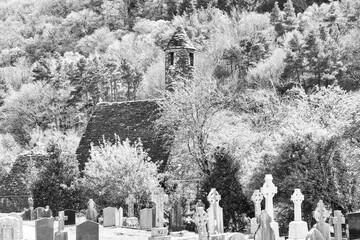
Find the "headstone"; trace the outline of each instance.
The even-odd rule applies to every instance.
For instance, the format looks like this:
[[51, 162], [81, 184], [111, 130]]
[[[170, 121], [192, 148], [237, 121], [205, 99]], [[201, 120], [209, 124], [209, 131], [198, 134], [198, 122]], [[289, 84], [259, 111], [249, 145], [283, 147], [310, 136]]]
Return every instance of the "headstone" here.
[[317, 222], [317, 223], [315, 226], [321, 233], [323, 236], [325, 240], [330, 240], [330, 228], [329, 224], [324, 221], [330, 216], [330, 215], [328, 211], [326, 209], [324, 205], [322, 200], [320, 200], [317, 205], [317, 207], [313, 213], [313, 216]]
[[128, 217], [132, 217], [136, 216], [134, 214], [134, 205], [136, 202], [136, 200], [134, 196], [132, 195], [134, 194], [130, 194], [126, 200], [126, 204], [128, 205]]
[[342, 214], [340, 210], [335, 210], [334, 213], [334, 217], [331, 217], [330, 220], [330, 224], [333, 225], [334, 225], [334, 239], [337, 240], [342, 240], [342, 224], [345, 224], [345, 219]]
[[261, 212], [261, 203], [264, 197], [263, 196], [260, 191], [261, 190], [255, 190], [251, 198], [255, 206], [255, 217], [251, 219], [251, 230], [250, 228], [251, 237], [252, 239], [258, 227], [258, 224], [257, 219]]
[[148, 230], [155, 226], [153, 226], [153, 215], [156, 215], [154, 214], [153, 214], [155, 209], [147, 208], [143, 208], [145, 209], [140, 210], [140, 228], [143, 230]]
[[103, 210], [103, 215], [104, 219], [103, 222], [103, 226], [106, 227], [116, 226], [116, 222], [117, 222], [116, 218], [120, 219], [119, 218], [117, 212], [118, 209], [114, 207], [108, 207], [104, 209]]
[[208, 219], [208, 215], [204, 209], [204, 207], [197, 207], [193, 219], [194, 217], [194, 221], [197, 227], [199, 238], [199, 240], [207, 240], [207, 235], [206, 226]]
[[55, 234], [55, 240], [68, 240], [68, 236], [67, 232], [64, 231], [64, 227], [65, 225], [64, 221], [66, 221], [68, 217], [66, 216], [65, 215], [64, 211], [59, 211], [58, 216], [58, 230]]
[[14, 213], [10, 213], [9, 216], [14, 217], [15, 217], [19, 220], [20, 228], [20, 239], [24, 238], [23, 237], [23, 221], [22, 216], [21, 218], [18, 214]]
[[276, 188], [272, 181], [274, 179], [273, 178], [271, 174], [266, 174], [265, 178], [265, 182], [263, 186], [262, 188], [261, 186], [261, 192], [265, 198], [265, 209], [267, 213], [270, 217], [271, 219], [271, 223], [270, 225], [274, 231], [275, 237], [276, 240], [279, 240], [279, 227], [277, 222], [275, 222], [274, 218], [273, 199], [274, 196], [277, 192], [277, 186]]
[[305, 240], [325, 240], [323, 236], [320, 231], [315, 228], [312, 228], [308, 233], [305, 238]]
[[301, 204], [304, 199], [304, 195], [301, 193], [300, 189], [295, 189], [293, 195], [292, 193], [291, 199], [294, 203], [294, 221], [290, 222], [289, 227], [289, 239], [297, 240], [298, 239], [303, 239], [307, 236], [308, 230], [307, 223], [304, 221], [302, 221], [301, 212]]
[[227, 240], [246, 240], [247, 238], [241, 233], [231, 233], [227, 235]]
[[98, 215], [96, 210], [95, 207], [96, 204], [95, 203], [93, 200], [94, 199], [90, 199], [87, 204], [87, 208], [88, 207], [85, 214], [87, 220], [90, 220], [96, 222], [97, 220], [97, 215]]
[[123, 226], [123, 209], [121, 206], [118, 210], [119, 214], [119, 227]]
[[258, 219], [259, 221], [259, 227], [255, 233], [255, 240], [275, 240], [275, 234], [273, 229], [270, 225], [270, 224], [272, 220], [271, 218], [265, 210], [262, 210]]
[[30, 215], [30, 219], [31, 221], [34, 220], [34, 205], [33, 198], [31, 197], [29, 197], [28, 200]]
[[87, 221], [84, 222], [76, 226], [76, 240], [99, 240], [99, 224], [95, 222], [87, 220]]
[[45, 209], [46, 208], [40, 207], [38, 207], [34, 209], [34, 220], [36, 220], [42, 218], [42, 214]]
[[0, 239], [3, 240], [20, 240], [20, 222], [18, 218], [10, 216], [8, 216], [0, 218]]
[[168, 201], [168, 197], [167, 194], [165, 194], [163, 189], [162, 188], [158, 188], [152, 195], [151, 197], [153, 202], [156, 204], [156, 222], [155, 226], [158, 227], [163, 227], [164, 223], [164, 202]]
[[220, 194], [217, 192], [215, 188], [212, 188], [207, 197], [208, 202], [209, 201], [210, 205], [208, 209], [207, 210], [209, 216], [208, 225], [208, 230], [209, 234], [217, 234], [222, 233], [224, 232], [223, 223], [223, 209], [220, 207], [219, 202], [221, 198]]
[[348, 213], [347, 216], [348, 220], [349, 236], [349, 240], [360, 239], [360, 212], [356, 212], [352, 213]]
[[53, 217], [52, 212], [48, 205], [46, 207], [42, 212], [41, 217], [44, 218], [49, 218]]
[[182, 216], [181, 205], [179, 202], [175, 202], [175, 203], [172, 207], [170, 213], [169, 228], [171, 232], [180, 231], [182, 230]]
[[64, 221], [64, 224], [67, 225], [75, 225], [76, 223], [76, 212], [75, 210], [67, 209], [68, 210], [64, 210], [64, 213], [66, 217], [67, 215], [67, 220]]
[[43, 219], [36, 220], [35, 223], [35, 232], [36, 240], [53, 240], [54, 238], [54, 219], [52, 218], [41, 218]]

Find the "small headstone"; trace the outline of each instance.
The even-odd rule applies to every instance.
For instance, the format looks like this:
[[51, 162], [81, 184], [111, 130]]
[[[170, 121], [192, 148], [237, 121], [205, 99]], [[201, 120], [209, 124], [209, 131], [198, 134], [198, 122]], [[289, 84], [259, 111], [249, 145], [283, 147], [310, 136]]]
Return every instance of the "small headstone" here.
[[37, 207], [36, 209], [35, 207], [33, 214], [34, 214], [33, 219], [34, 217], [34, 220], [40, 219], [42, 216], [42, 214], [45, 209], [46, 208], [41, 207]]
[[68, 240], [68, 236], [67, 232], [64, 231], [64, 227], [65, 225], [64, 221], [66, 221], [68, 217], [66, 216], [65, 215], [64, 211], [59, 211], [58, 216], [58, 230], [55, 234], [55, 240]]
[[87, 221], [84, 222], [76, 226], [76, 240], [99, 240], [99, 224], [95, 222], [87, 220]]
[[355, 212], [353, 213], [348, 213], [347, 216], [348, 220], [349, 236], [349, 240], [351, 240], [360, 239], [360, 212]]
[[181, 207], [180, 203], [176, 202], [175, 203], [171, 209], [170, 213], [169, 228], [171, 232], [181, 231], [182, 229], [182, 218]]
[[313, 216], [317, 223], [315, 227], [320, 231], [323, 236], [325, 240], [330, 240], [330, 228], [329, 224], [324, 221], [330, 216], [330, 215], [328, 211], [326, 209], [324, 205], [322, 200], [320, 200], [317, 205], [317, 207], [313, 213]]
[[[118, 209], [114, 207], [108, 207], [104, 209], [103, 210], [103, 216], [104, 218], [103, 222], [103, 226], [106, 227], [116, 226], [116, 222], [120, 219], [119, 218], [117, 213]], [[117, 218], [119, 219], [116, 219]]]
[[30, 215], [30, 219], [31, 221], [34, 220], [34, 205], [33, 198], [31, 197], [29, 197], [28, 200]]
[[143, 230], [147, 230], [152, 228], [153, 226], [153, 209], [147, 208], [145, 208], [140, 210], [140, 228]]
[[75, 225], [76, 223], [76, 212], [75, 210], [67, 209], [68, 210], [64, 210], [64, 213], [67, 218], [68, 219], [64, 221], [64, 224], [67, 225]]
[[35, 232], [36, 240], [53, 240], [54, 238], [54, 219], [52, 218], [41, 218], [43, 219], [36, 220], [35, 223]]
[[340, 210], [335, 210], [334, 213], [334, 217], [331, 217], [330, 220], [330, 224], [333, 225], [334, 225], [334, 239], [337, 240], [342, 240], [342, 224], [345, 224], [345, 219], [342, 214]]
[[41, 216], [43, 218], [49, 218], [53, 217], [52, 212], [50, 209], [48, 205], [47, 205], [45, 209], [42, 211]]
[[8, 216], [0, 218], [0, 239], [3, 240], [17, 240], [21, 239], [20, 236], [20, 222], [18, 218], [10, 216]]
[[308, 233], [305, 238], [305, 240], [325, 240], [323, 236], [320, 231], [315, 228], [312, 228]]
[[272, 221], [270, 216], [269, 216], [265, 210], [262, 210], [258, 219], [259, 221], [259, 227], [255, 233], [255, 240], [275, 240], [275, 235], [273, 230], [271, 226], [270, 225], [271, 221]]
[[271, 174], [266, 174], [265, 177], [265, 182], [263, 186], [262, 188], [261, 186], [261, 192], [265, 198], [265, 209], [271, 219], [271, 223], [270, 225], [274, 231], [275, 237], [276, 240], [279, 240], [279, 227], [277, 222], [275, 222], [274, 217], [273, 198], [274, 196], [277, 192], [277, 186], [276, 188], [272, 181], [274, 179], [273, 178]]
[[10, 213], [9, 216], [14, 217], [15, 217], [19, 220], [20, 226], [20, 239], [24, 238], [23, 237], [23, 221], [22, 216], [21, 218], [18, 214], [14, 213]]
[[132, 217], [136, 216], [134, 214], [134, 204], [136, 203], [136, 199], [135, 198], [131, 193], [126, 200], [126, 204], [128, 205], [128, 217]]
[[165, 194], [163, 189], [162, 188], [158, 188], [152, 195], [152, 201], [155, 203], [156, 207], [156, 222], [155, 226], [158, 227], [163, 227], [164, 223], [164, 202], [168, 201], [168, 197], [167, 194]]
[[199, 240], [207, 240], [207, 235], [206, 226], [208, 219], [208, 215], [206, 211], [205, 212], [204, 207], [197, 207], [193, 219], [194, 217], [194, 221], [197, 227], [199, 238]]
[[88, 207], [85, 214], [87, 220], [90, 220], [96, 222], [97, 220], [97, 215], [98, 215], [96, 210], [95, 207], [95, 201], [94, 203], [93, 199], [90, 199], [87, 204], [87, 208]]
[[209, 216], [208, 223], [208, 230], [209, 234], [215, 234], [224, 233], [223, 222], [223, 209], [220, 207], [219, 202], [221, 198], [220, 194], [217, 192], [215, 188], [212, 188], [207, 197], [207, 199], [210, 204], [209, 208], [207, 210]]
[[301, 193], [300, 189], [295, 189], [293, 195], [292, 193], [291, 199], [294, 203], [294, 221], [290, 222], [289, 227], [289, 239], [292, 240], [304, 239], [307, 235], [308, 231], [307, 223], [304, 221], [302, 221], [301, 214], [301, 204], [304, 199], [304, 195]]
[[122, 227], [123, 225], [123, 219], [124, 221], [123, 216], [123, 209], [121, 206], [118, 210], [119, 216], [119, 227]]
[[250, 230], [251, 234], [251, 238], [253, 238], [253, 236], [255, 233], [258, 227], [258, 224], [257, 219], [261, 212], [261, 203], [264, 197], [263, 196], [260, 191], [261, 190], [255, 190], [251, 198], [255, 206], [255, 217], [251, 219], [251, 228]]

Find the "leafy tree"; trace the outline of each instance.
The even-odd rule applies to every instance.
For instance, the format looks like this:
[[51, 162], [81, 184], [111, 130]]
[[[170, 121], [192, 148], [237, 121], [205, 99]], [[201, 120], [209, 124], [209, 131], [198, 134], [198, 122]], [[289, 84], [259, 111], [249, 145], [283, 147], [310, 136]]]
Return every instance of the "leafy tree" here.
[[4, 178], [9, 173], [16, 158], [20, 153], [22, 149], [19, 145], [10, 134], [6, 133], [8, 134], [1, 134], [0, 137], [0, 151], [1, 155], [0, 160], [0, 164], [1, 168], [0, 173], [0, 180]]
[[282, 36], [285, 32], [285, 30], [283, 24], [283, 16], [281, 11], [278, 5], [278, 2], [275, 2], [275, 3], [270, 16], [270, 21], [273, 26], [274, 26], [276, 33], [277, 31], [278, 36]]
[[179, 10], [180, 15], [183, 15], [185, 13], [190, 14], [194, 12], [195, 8], [195, 0], [184, 0], [180, 3]]

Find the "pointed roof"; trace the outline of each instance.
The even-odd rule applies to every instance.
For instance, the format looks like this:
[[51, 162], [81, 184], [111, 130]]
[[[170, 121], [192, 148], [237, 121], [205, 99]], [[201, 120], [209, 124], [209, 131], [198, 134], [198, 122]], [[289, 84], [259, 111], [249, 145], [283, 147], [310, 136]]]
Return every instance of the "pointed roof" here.
[[175, 49], [191, 49], [195, 50], [195, 48], [186, 33], [182, 25], [178, 26], [174, 34], [169, 42], [167, 48], [164, 50]]

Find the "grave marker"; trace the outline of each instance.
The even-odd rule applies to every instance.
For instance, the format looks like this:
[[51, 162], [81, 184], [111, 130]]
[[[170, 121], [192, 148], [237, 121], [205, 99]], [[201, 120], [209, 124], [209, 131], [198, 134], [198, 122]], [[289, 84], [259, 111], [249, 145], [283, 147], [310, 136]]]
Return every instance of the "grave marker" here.
[[342, 224], [345, 224], [345, 219], [342, 214], [340, 210], [335, 210], [334, 213], [334, 217], [331, 217], [330, 220], [330, 224], [333, 225], [334, 225], [334, 240], [342, 240]]
[[[103, 226], [105, 227], [116, 226], [116, 222], [120, 220], [119, 219], [117, 212], [117, 208], [113, 207], [108, 207], [104, 209], [103, 210], [103, 216], [104, 220], [103, 221]], [[118, 218], [118, 220], [115, 219]]]
[[250, 230], [251, 234], [251, 238], [253, 238], [253, 236], [255, 233], [258, 227], [258, 223], [257, 219], [261, 212], [261, 203], [264, 197], [260, 191], [261, 190], [255, 190], [251, 198], [252, 202], [253, 201], [255, 208], [255, 217], [251, 219], [251, 228]]
[[68, 209], [64, 210], [64, 212], [65, 216], [67, 216], [67, 220], [64, 221], [64, 224], [67, 225], [75, 225], [76, 223], [76, 212], [75, 210]]
[[88, 209], [86, 211], [86, 219], [89, 220], [96, 222], [97, 220], [97, 215], [98, 215], [96, 210], [95, 207], [95, 201], [94, 203], [93, 199], [89, 199], [88, 203], [87, 204]]
[[65, 225], [64, 221], [65, 221], [69, 218], [65, 215], [64, 211], [59, 211], [58, 216], [58, 230], [55, 234], [55, 240], [66, 240], [68, 239], [68, 235], [67, 232], [64, 231]]
[[134, 214], [134, 204], [136, 203], [136, 199], [134, 198], [133, 194], [130, 194], [126, 200], [126, 203], [128, 207], [128, 217], [132, 217], [136, 216]]
[[193, 219], [194, 217], [194, 221], [197, 227], [199, 238], [199, 240], [207, 240], [207, 235], [206, 226], [208, 219], [208, 215], [204, 209], [204, 207], [197, 207]]
[[169, 228], [171, 232], [177, 231], [181, 231], [182, 229], [182, 219], [181, 206], [179, 202], [175, 202], [175, 203], [172, 207], [170, 213]]
[[355, 212], [353, 213], [348, 213], [348, 217], [349, 235], [349, 240], [360, 239], [360, 212]]
[[324, 221], [330, 216], [330, 215], [328, 211], [326, 209], [324, 205], [322, 200], [320, 200], [317, 205], [317, 207], [313, 213], [313, 216], [316, 221], [317, 221], [316, 228], [317, 229], [320, 231], [323, 236], [325, 240], [330, 240], [330, 228], [329, 224]]
[[19, 220], [20, 230], [20, 239], [24, 238], [23, 237], [23, 221], [22, 216], [21, 218], [18, 214], [14, 213], [10, 213], [9, 216], [17, 218]]
[[270, 226], [272, 219], [269, 215], [264, 209], [260, 214], [258, 219], [259, 223], [259, 227], [255, 233], [255, 240], [275, 240], [275, 234], [273, 228]]
[[141, 210], [140, 211], [140, 228], [143, 230], [147, 230], [152, 228], [153, 226], [154, 228], [155, 221], [153, 221], [153, 217], [155, 214], [155, 209], [145, 208]]
[[35, 223], [35, 232], [36, 240], [53, 240], [54, 238], [54, 219], [52, 218], [41, 218], [43, 219], [36, 220]]
[[87, 221], [84, 222], [76, 226], [76, 240], [99, 240], [99, 224], [95, 222], [87, 220]]
[[119, 227], [122, 227], [123, 225], [123, 208], [121, 207], [120, 206], [118, 210], [119, 218]]
[[301, 211], [301, 204], [304, 199], [304, 195], [301, 193], [300, 189], [295, 189], [293, 195], [292, 193], [291, 199], [294, 203], [294, 221], [290, 222], [289, 227], [289, 239], [293, 239], [295, 240], [299, 239], [303, 239], [307, 236], [308, 232], [307, 222], [303, 221], [302, 222]]
[[156, 221], [155, 226], [158, 227], [163, 227], [164, 223], [164, 202], [168, 201], [168, 197], [167, 194], [165, 194], [163, 189], [162, 188], [158, 188], [152, 195], [151, 197], [156, 206]]
[[276, 240], [279, 240], [279, 229], [278, 224], [274, 219], [273, 199], [274, 196], [277, 192], [277, 186], [276, 188], [272, 181], [274, 179], [273, 178], [271, 174], [266, 174], [265, 177], [265, 182], [263, 186], [262, 188], [261, 186], [261, 192], [265, 198], [265, 209], [267, 213], [270, 217], [271, 219], [271, 223], [270, 225], [274, 231], [275, 237]]
[[223, 225], [223, 209], [220, 207], [219, 202], [221, 198], [220, 194], [217, 192], [215, 188], [212, 188], [207, 197], [208, 202], [209, 200], [210, 205], [207, 211], [209, 216], [208, 224], [208, 228], [209, 234], [217, 234], [222, 233], [224, 232]]
[[40, 207], [38, 207], [34, 209], [34, 220], [36, 220], [42, 218], [42, 214], [45, 209], [46, 208]]
[[0, 239], [3, 240], [20, 240], [20, 222], [18, 218], [10, 216], [8, 216], [0, 218]]
[[323, 236], [319, 230], [315, 228], [312, 228], [308, 233], [305, 238], [305, 240], [325, 240]]
[[49, 205], [45, 206], [47, 207], [42, 211], [41, 217], [45, 218], [49, 218], [53, 217], [52, 212], [49, 207]]

